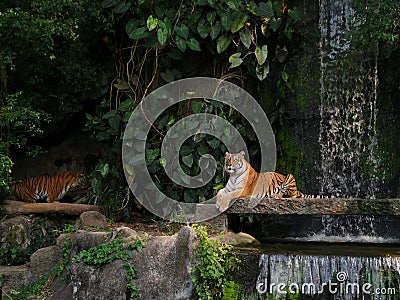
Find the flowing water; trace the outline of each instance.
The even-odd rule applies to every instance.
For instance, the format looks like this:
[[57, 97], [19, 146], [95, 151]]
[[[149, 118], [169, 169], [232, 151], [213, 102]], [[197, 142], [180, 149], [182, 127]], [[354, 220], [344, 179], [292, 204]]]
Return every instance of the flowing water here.
[[320, 184], [322, 194], [339, 195], [343, 197], [357, 197], [376, 198], [376, 171], [379, 163], [375, 155], [377, 140], [376, 124], [377, 114], [377, 94], [378, 80], [377, 53], [371, 57], [352, 51], [347, 38], [350, 31], [359, 25], [353, 22], [354, 11], [351, 5], [352, 0], [320, 0], [320, 30], [321, 34], [320, 47], [320, 64], [321, 72], [320, 83], [321, 87], [320, 94], [321, 101], [320, 110], [321, 117], [319, 143], [321, 147], [322, 174]]
[[300, 295], [317, 296], [321, 299], [340, 299], [344, 300], [363, 299], [399, 299], [400, 295], [399, 281], [400, 277], [400, 257], [360, 257], [348, 256], [298, 255], [262, 254], [259, 260], [260, 273], [256, 284], [259, 294], [276, 299], [285, 299], [287, 293]]
[[[322, 216], [320, 221], [315, 218], [311, 220], [304, 220], [299, 223], [278, 218], [276, 222], [280, 227], [276, 229], [270, 221], [267, 226], [261, 228], [267, 240], [284, 236], [282, 244], [270, 244], [269, 248], [263, 249], [259, 259], [259, 273], [256, 283], [256, 288], [262, 299], [298, 299], [330, 299], [353, 300], [359, 299], [378, 300], [400, 299], [400, 256], [397, 221], [383, 216]], [[360, 25], [353, 22], [354, 11], [351, 0], [320, 0], [320, 18], [319, 23], [321, 36], [320, 45], [320, 100], [320, 128], [319, 143], [321, 147], [321, 165], [320, 192], [324, 194], [339, 195], [343, 197], [353, 197], [374, 198], [379, 195], [377, 173], [379, 161], [375, 153], [377, 149], [377, 131], [378, 47], [372, 55], [353, 52], [348, 39], [349, 32]], [[296, 233], [299, 227], [306, 235], [290, 237], [290, 232]], [[287, 244], [287, 241], [296, 241], [301, 243]], [[362, 246], [354, 243], [369, 243]], [[283, 236], [282, 230], [288, 231]]]

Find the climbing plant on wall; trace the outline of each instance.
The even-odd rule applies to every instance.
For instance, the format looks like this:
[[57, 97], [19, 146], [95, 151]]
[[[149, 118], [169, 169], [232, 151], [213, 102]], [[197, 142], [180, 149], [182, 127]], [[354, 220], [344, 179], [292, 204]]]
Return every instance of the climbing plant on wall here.
[[[263, 81], [269, 76], [271, 67], [275, 64], [283, 64], [289, 53], [289, 44], [295, 33], [295, 24], [301, 20], [299, 9], [295, 7], [289, 7], [286, 1], [199, 0], [181, 1], [156, 1], [140, 0], [133, 2], [125, 0], [104, 0], [102, 4], [105, 29], [108, 30], [107, 41], [115, 47], [115, 65], [117, 73], [111, 87], [110, 98], [101, 101], [95, 115], [88, 114], [86, 127], [97, 140], [113, 141], [113, 158], [119, 157], [121, 147], [120, 138], [125, 125], [137, 103], [153, 90], [161, 85], [181, 78], [201, 75], [215, 77], [232, 81], [243, 86], [246, 80], [253, 81]], [[205, 101], [198, 99], [174, 107], [166, 111], [155, 123], [149, 135], [146, 149], [146, 162], [156, 184], [170, 196], [178, 200], [188, 202], [196, 202], [208, 199], [215, 191], [223, 186], [222, 166], [220, 166], [213, 182], [207, 187], [196, 190], [183, 190], [173, 186], [163, 174], [164, 163], [160, 156], [160, 148], [163, 136], [178, 120], [190, 114], [203, 113], [214, 113], [233, 123], [254, 147], [250, 154], [256, 154], [258, 150], [255, 135], [248, 128], [248, 124], [239, 117], [237, 113], [215, 101]], [[192, 139], [188, 139], [179, 153], [182, 167], [187, 174], [194, 175], [199, 171], [198, 158], [205, 153], [213, 154], [217, 162], [222, 163], [226, 147], [211, 135], [198, 135]], [[100, 179], [97, 171], [93, 182], [97, 187]], [[98, 189], [98, 198], [105, 194]]]

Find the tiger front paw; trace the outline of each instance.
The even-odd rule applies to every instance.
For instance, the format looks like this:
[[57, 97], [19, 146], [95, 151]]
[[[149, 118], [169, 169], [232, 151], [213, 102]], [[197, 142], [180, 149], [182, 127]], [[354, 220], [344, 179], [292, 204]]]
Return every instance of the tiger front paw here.
[[216, 204], [217, 209], [221, 212], [222, 212], [228, 209], [229, 205], [229, 201], [225, 200], [224, 198], [224, 194], [225, 194], [223, 190], [220, 190], [217, 195]]

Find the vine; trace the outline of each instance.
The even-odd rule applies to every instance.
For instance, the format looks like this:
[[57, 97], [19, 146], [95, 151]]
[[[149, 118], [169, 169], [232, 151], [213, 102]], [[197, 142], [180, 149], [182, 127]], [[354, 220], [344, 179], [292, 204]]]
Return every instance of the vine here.
[[200, 300], [222, 299], [225, 300], [239, 300], [243, 299], [243, 294], [242, 287], [238, 283], [234, 281], [233, 274], [237, 273], [241, 260], [234, 254], [232, 245], [223, 244], [219, 241], [210, 239], [208, 235], [205, 227], [199, 226], [200, 227], [194, 226], [194, 229], [199, 240], [199, 244], [195, 252], [194, 259], [194, 275], [193, 280], [195, 289]]
[[[245, 76], [252, 78], [248, 82], [267, 80], [273, 68], [281, 69], [291, 51], [291, 42], [295, 34], [295, 26], [302, 19], [298, 7], [288, 5], [287, 1], [201, 0], [179, 1], [159, 1], [141, 0], [134, 4], [126, 0], [103, 0], [102, 5], [102, 14], [108, 41], [115, 48], [115, 59], [116, 75], [112, 83], [109, 98], [101, 100], [94, 114], [86, 114], [87, 120], [85, 129], [91, 133], [94, 139], [107, 142], [113, 145], [109, 156], [99, 163], [92, 175], [92, 186], [97, 200], [108, 205], [107, 210], [120, 212], [125, 208], [129, 209], [129, 194], [119, 190], [123, 176], [120, 158], [121, 138], [125, 126], [137, 104], [150, 92], [164, 83], [199, 74], [229, 80], [243, 86]], [[147, 138], [146, 153], [146, 164], [157, 186], [173, 199], [185, 202], [201, 202], [210, 198], [223, 186], [223, 171], [220, 167], [212, 183], [201, 189], [183, 190], [170, 182], [167, 176], [163, 176], [165, 163], [160, 156], [160, 146], [165, 133], [182, 118], [193, 113], [213, 113], [233, 123], [252, 146], [251, 155], [256, 155], [258, 150], [255, 136], [248, 124], [241, 120], [238, 113], [218, 102], [199, 99], [180, 104], [165, 111], [156, 121]], [[179, 154], [182, 167], [187, 174], [192, 176], [197, 174], [200, 168], [199, 157], [206, 153], [212, 153], [216, 161], [223, 161], [225, 150], [224, 145], [210, 135], [197, 135], [194, 139], [188, 139]], [[134, 178], [135, 170], [126, 170], [128, 177]], [[282, 85], [287, 85], [288, 75], [282, 79]], [[120, 207], [113, 207], [110, 203], [117, 203]], [[131, 213], [124, 211], [124, 217]]]
[[130, 292], [131, 298], [135, 298], [139, 297], [136, 286], [131, 281], [137, 278], [136, 273], [136, 268], [130, 263], [126, 261], [131, 259], [132, 255], [131, 251], [134, 250], [141, 252], [144, 246], [144, 242], [140, 240], [136, 240], [125, 247], [122, 237], [117, 237], [112, 242], [104, 243], [86, 250], [81, 251], [81, 253], [75, 256], [72, 260], [73, 263], [84, 262], [85, 264], [92, 265], [98, 268], [105, 265], [110, 263], [116, 260], [120, 260], [125, 261], [124, 265], [123, 265], [127, 273], [127, 287]]
[[132, 249], [141, 252], [145, 245], [144, 241], [137, 239], [124, 246], [124, 241], [120, 236], [110, 242], [101, 244], [86, 250], [82, 251], [71, 259], [71, 249], [72, 243], [71, 238], [71, 234], [76, 231], [75, 227], [71, 225], [66, 225], [62, 231], [57, 231], [57, 233], [66, 234], [66, 238], [63, 245], [62, 252], [62, 263], [54, 267], [50, 273], [44, 276], [40, 276], [39, 280], [28, 285], [23, 285], [17, 290], [11, 289], [7, 295], [2, 291], [3, 279], [0, 275], [0, 290], [5, 294], [2, 300], [21, 300], [36, 296], [46, 297], [48, 293], [46, 287], [53, 281], [55, 277], [62, 275], [65, 271], [69, 272], [70, 268], [70, 263], [77, 263], [82, 262], [89, 265], [92, 265], [98, 268], [119, 259], [124, 261], [124, 267], [127, 273], [127, 288], [130, 292], [131, 299], [139, 296], [136, 286], [131, 281], [137, 278], [135, 268], [128, 260], [132, 258]]

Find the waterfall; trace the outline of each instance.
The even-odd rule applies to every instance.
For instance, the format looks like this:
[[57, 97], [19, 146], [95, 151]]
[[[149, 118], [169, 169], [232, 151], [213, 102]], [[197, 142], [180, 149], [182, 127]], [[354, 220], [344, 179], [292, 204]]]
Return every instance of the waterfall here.
[[286, 255], [270, 255], [262, 254], [259, 260], [260, 273], [257, 279], [257, 289], [259, 294], [277, 299], [287, 299], [285, 294], [290, 293], [301, 295], [307, 295], [311, 296], [321, 294], [326, 297], [318, 299], [329, 299], [333, 296], [337, 299], [347, 300], [358, 299], [369, 299], [373, 300], [378, 299], [397, 299], [399, 293], [400, 267], [400, 257], [366, 257], [332, 256]]
[[321, 118], [320, 125], [319, 143], [321, 147], [321, 193], [345, 197], [360, 197], [375, 198], [376, 190], [376, 171], [378, 167], [378, 161], [375, 155], [377, 140], [376, 126], [377, 112], [377, 93], [378, 81], [377, 50], [372, 58], [363, 53], [353, 51], [347, 38], [350, 31], [361, 24], [354, 24], [353, 17], [355, 13], [351, 5], [352, 0], [320, 0], [320, 19], [319, 23], [321, 35], [320, 46], [320, 67], [321, 71], [320, 84], [321, 88], [320, 93], [320, 114]]

